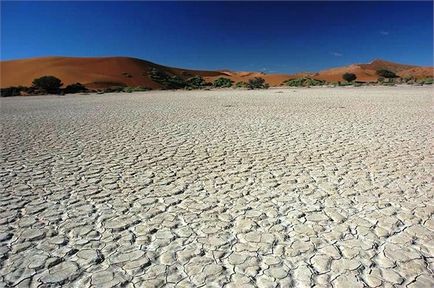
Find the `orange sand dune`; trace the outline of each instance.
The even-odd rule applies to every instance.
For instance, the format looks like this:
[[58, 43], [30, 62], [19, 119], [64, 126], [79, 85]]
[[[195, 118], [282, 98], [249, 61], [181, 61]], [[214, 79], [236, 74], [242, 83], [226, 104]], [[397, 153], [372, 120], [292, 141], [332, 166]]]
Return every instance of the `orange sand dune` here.
[[372, 81], [376, 81], [378, 77], [375, 70], [371, 69], [365, 69], [356, 64], [355, 64], [344, 67], [333, 68], [327, 70], [321, 71], [315, 76], [312, 78], [319, 79], [329, 81], [343, 81], [341, 76], [345, 73], [352, 73], [356, 74], [358, 81], [365, 81], [367, 82]]
[[411, 65], [401, 64], [383, 60], [379, 59], [375, 59], [375, 60], [367, 64], [356, 64], [359, 66], [364, 69], [373, 70], [377, 71], [378, 70], [383, 69], [391, 71], [395, 73], [398, 73], [404, 70], [406, 70], [412, 68], [418, 67], [419, 66]]
[[334, 68], [326, 70], [320, 72], [312, 78], [319, 79], [329, 81], [342, 81], [342, 75], [347, 72], [356, 74], [358, 81], [370, 82], [377, 81], [378, 77], [376, 71], [383, 69], [391, 71], [402, 77], [414, 77], [416, 78], [433, 77], [433, 67], [423, 67], [412, 65], [406, 65], [377, 59], [367, 64], [355, 64], [343, 67]]
[[434, 71], [432, 67], [414, 67], [409, 69], [403, 70], [400, 71], [399, 74], [401, 77], [412, 77], [417, 78], [434, 77]]
[[19, 85], [30, 86], [34, 79], [46, 75], [52, 75], [62, 80], [65, 85], [78, 82], [90, 87], [101, 88], [117, 85], [136, 86], [143, 86], [151, 88], [159, 88], [162, 86], [149, 78], [148, 73], [152, 68], [156, 68], [169, 74], [178, 76], [185, 79], [197, 75], [204, 77], [211, 77], [220, 75], [224, 76], [223, 73], [216, 71], [200, 71], [174, 68], [163, 66], [147, 61], [134, 58], [123, 57], [86, 58], [66, 57], [46, 57], [40, 58], [6, 61], [1, 62], [1, 87], [17, 86]]
[[399, 64], [382, 60], [376, 60], [367, 64], [355, 64], [343, 67], [334, 68], [314, 73], [282, 74], [267, 74], [260, 72], [207, 71], [175, 68], [160, 65], [147, 61], [135, 58], [122, 57], [81, 58], [74, 57], [44, 57], [27, 59], [6, 61], [0, 62], [0, 87], [21, 86], [31, 86], [33, 79], [46, 75], [52, 75], [58, 77], [66, 85], [79, 82], [90, 88], [102, 88], [119, 85], [134, 86], [142, 86], [155, 89], [161, 88], [160, 84], [153, 81], [149, 78], [148, 73], [153, 67], [172, 75], [176, 75], [184, 79], [199, 75], [204, 77], [206, 81], [212, 81], [220, 77], [227, 77], [235, 82], [246, 81], [255, 77], [262, 77], [272, 86], [280, 86], [285, 80], [303, 77], [309, 77], [329, 81], [342, 81], [342, 74], [347, 72], [355, 73], [358, 81], [376, 81], [378, 77], [375, 72], [380, 69], [390, 70], [401, 76], [420, 78], [433, 76], [433, 68]]

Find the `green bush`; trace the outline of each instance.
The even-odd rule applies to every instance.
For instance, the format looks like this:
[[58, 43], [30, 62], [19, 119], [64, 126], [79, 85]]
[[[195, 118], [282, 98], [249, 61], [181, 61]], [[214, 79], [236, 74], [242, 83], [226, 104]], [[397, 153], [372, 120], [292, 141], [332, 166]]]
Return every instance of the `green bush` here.
[[43, 95], [48, 93], [46, 91], [34, 86], [30, 87], [23, 87], [22, 93], [26, 95]]
[[133, 88], [133, 91], [136, 92], [140, 92], [149, 91], [153, 89], [147, 87], [141, 86], [137, 86]]
[[357, 79], [357, 76], [353, 73], [344, 73], [342, 76], [343, 79], [348, 82], [351, 82]]
[[109, 86], [111, 87], [107, 87], [102, 90], [102, 93], [111, 93], [120, 92], [124, 92], [125, 86]]
[[[1, 96], [2, 97], [18, 96], [23, 95], [42, 95], [47, 94], [46, 90], [42, 90], [41, 88], [34, 86], [30, 87], [20, 86], [16, 86], [12, 87], [1, 88], [0, 94]], [[59, 90], [59, 93], [64, 92]]]
[[162, 71], [155, 68], [153, 68], [149, 71], [149, 75], [150, 79], [164, 86], [163, 87], [163, 88], [168, 89], [177, 89], [184, 88], [188, 85], [187, 84], [184, 80], [176, 75], [170, 75]]
[[170, 77], [166, 73], [155, 68], [152, 68], [149, 72], [149, 78], [154, 81], [158, 83], [161, 83], [167, 80]]
[[415, 78], [411, 76], [405, 76], [401, 77], [401, 82], [408, 84], [413, 84], [415, 82]]
[[135, 90], [134, 89], [133, 87], [126, 86], [128, 87], [124, 87], [122, 91], [122, 92], [131, 93]]
[[387, 78], [383, 81], [383, 85], [385, 83], [396, 83], [397, 82], [395, 78]]
[[71, 84], [66, 86], [63, 90], [64, 93], [66, 94], [70, 94], [86, 92], [88, 91], [86, 87], [80, 83], [74, 83], [76, 84]]
[[60, 79], [59, 79], [54, 76], [44, 76], [33, 80], [32, 84], [35, 85], [33, 86], [42, 90], [47, 93], [57, 94], [60, 92], [60, 88], [63, 84]]
[[11, 87], [3, 88], [0, 89], [0, 93], [1, 97], [19, 96], [21, 95], [21, 91], [24, 91], [25, 87], [20, 86], [16, 87], [15, 86]]
[[298, 78], [294, 79], [290, 79], [283, 82], [283, 84], [288, 86], [295, 87], [304, 87], [317, 86], [321, 86], [326, 84], [326, 81], [309, 78]]
[[394, 72], [384, 69], [379, 69], [381, 70], [377, 70], [377, 72], [376, 72], [378, 76], [386, 78], [394, 78], [398, 77]]
[[432, 85], [434, 81], [434, 78], [430, 77], [428, 78], [426, 78], [420, 79], [416, 82], [423, 85]]
[[237, 88], [248, 88], [249, 86], [250, 85], [246, 82], [244, 81], [240, 81], [236, 83], [235, 86]]
[[139, 92], [148, 91], [152, 89], [141, 86], [132, 87], [130, 86], [126, 86], [128, 87], [123, 87], [121, 92], [120, 90], [119, 92], [133, 93], [131, 92]]
[[197, 75], [193, 77], [188, 79], [186, 82], [186, 86], [189, 88], [194, 89], [200, 89], [204, 87], [206, 83], [204, 79], [201, 76]]
[[350, 86], [353, 84], [350, 82], [343, 82], [339, 81], [338, 84], [338, 86], [342, 86], [340, 87], [346, 86]]
[[335, 87], [339, 85], [339, 82], [334, 81], [327, 83], [327, 82], [325, 83], [332, 86]]
[[178, 89], [183, 88], [187, 86], [185, 81], [181, 78], [175, 75], [174, 75], [170, 77], [167, 82], [167, 88], [170, 89]]
[[289, 79], [283, 82], [283, 84], [288, 86], [295, 87], [300, 87], [304, 86], [304, 79], [306, 78], [298, 78], [294, 79]]
[[232, 87], [233, 83], [235, 82], [231, 80], [232, 79], [222, 77], [218, 77], [213, 83], [213, 86], [217, 88], [227, 88]]
[[269, 85], [264, 81], [266, 80], [260, 77], [256, 77], [252, 79], [249, 79], [248, 84], [247, 82], [248, 86], [246, 86], [250, 89], [268, 89], [269, 87]]
[[132, 86], [110, 86], [112, 87], [108, 87], [102, 90], [99, 94], [108, 93], [120, 93], [124, 92], [125, 93], [140, 92], [152, 90], [153, 89], [142, 86], [130, 87]]

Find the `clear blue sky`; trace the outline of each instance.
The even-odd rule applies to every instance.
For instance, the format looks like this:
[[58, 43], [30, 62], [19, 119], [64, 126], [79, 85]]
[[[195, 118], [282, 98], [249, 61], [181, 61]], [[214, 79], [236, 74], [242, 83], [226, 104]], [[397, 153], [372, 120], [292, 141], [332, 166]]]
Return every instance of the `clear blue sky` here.
[[427, 2], [216, 2], [49, 2], [1, 2], [1, 60], [43, 56], [128, 56], [141, 58], [161, 64], [186, 68], [248, 70], [271, 72], [313, 71], [353, 63], [368, 62], [375, 58], [379, 58], [408, 64], [433, 65], [433, 2]]

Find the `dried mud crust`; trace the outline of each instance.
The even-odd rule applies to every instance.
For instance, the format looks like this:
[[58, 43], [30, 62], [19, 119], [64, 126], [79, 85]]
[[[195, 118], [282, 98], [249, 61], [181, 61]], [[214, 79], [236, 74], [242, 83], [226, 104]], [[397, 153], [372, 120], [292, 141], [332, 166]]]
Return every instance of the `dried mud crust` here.
[[250, 91], [149, 92], [145, 93], [74, 96], [15, 97], [1, 100], [2, 140], [0, 182], [0, 287], [198, 287], [202, 286], [223, 287], [433, 287], [434, 211], [432, 183], [432, 88], [295, 89]]

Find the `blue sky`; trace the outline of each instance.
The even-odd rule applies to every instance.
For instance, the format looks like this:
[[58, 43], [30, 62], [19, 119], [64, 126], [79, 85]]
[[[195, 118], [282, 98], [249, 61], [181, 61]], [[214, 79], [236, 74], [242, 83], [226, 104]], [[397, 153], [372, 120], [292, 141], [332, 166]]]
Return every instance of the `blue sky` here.
[[1, 1], [1, 59], [4, 60], [44, 56], [131, 56], [170, 66], [200, 69], [224, 69], [290, 73], [300, 71], [314, 71], [353, 63], [370, 62], [374, 57], [408, 64], [433, 65], [433, 2], [211, 2], [5, 2]]

